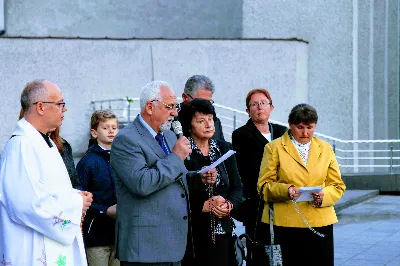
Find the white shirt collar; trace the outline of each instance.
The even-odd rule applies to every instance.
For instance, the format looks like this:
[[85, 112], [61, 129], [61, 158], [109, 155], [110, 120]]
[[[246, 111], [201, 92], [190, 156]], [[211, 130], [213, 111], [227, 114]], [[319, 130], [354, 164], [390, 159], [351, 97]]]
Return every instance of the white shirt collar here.
[[307, 143], [304, 144], [297, 141], [296, 141], [291, 132], [289, 134], [291, 140], [293, 144], [297, 150], [301, 158], [305, 164], [306, 165], [307, 165], [309, 154], [311, 143], [311, 141]]

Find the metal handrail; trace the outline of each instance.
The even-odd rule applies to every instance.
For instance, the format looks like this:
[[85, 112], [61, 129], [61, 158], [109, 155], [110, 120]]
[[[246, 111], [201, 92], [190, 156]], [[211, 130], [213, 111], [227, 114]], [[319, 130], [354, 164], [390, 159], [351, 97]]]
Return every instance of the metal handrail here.
[[379, 160], [390, 160], [392, 159], [396, 160], [400, 160], [400, 157], [346, 157], [336, 156], [337, 159], [348, 160], [372, 160], [370, 159]]
[[[389, 150], [345, 150], [336, 148], [336, 151], [347, 153], [345, 152], [391, 152], [390, 148]], [[393, 150], [393, 152], [400, 152], [400, 150]]]
[[[314, 135], [330, 142], [335, 153], [339, 153], [336, 157], [341, 168], [353, 168], [356, 173], [359, 168], [367, 168], [371, 169], [376, 168], [388, 168], [391, 174], [393, 172], [393, 168], [399, 168], [400, 166], [393, 161], [400, 161], [400, 156], [394, 156], [394, 153], [400, 152], [400, 139], [361, 140], [345, 140], [326, 135], [321, 133], [315, 132]], [[132, 106], [139, 103], [139, 97], [127, 97], [125, 98], [121, 98], [101, 100], [92, 101], [93, 109], [96, 110], [96, 107], [100, 105], [101, 109], [105, 105], [110, 109], [124, 113], [123, 118], [126, 119], [120, 122], [124, 123], [131, 122], [134, 114], [139, 112], [140, 108]], [[231, 139], [233, 131], [248, 121], [240, 118], [244, 116], [248, 119], [248, 114], [243, 111], [216, 103], [214, 103], [215, 108], [219, 108], [218, 112], [218, 116], [224, 129], [224, 135]], [[390, 148], [378, 149], [371, 148], [371, 145], [384, 145], [396, 145], [397, 149], [392, 146]], [[284, 123], [271, 119], [269, 121], [276, 124], [288, 127], [288, 123]], [[113, 108], [113, 104], [120, 102], [126, 104], [121, 108]], [[375, 160], [387, 160], [390, 164], [375, 164]], [[359, 164], [357, 160], [370, 160], [372, 164]], [[370, 145], [369, 149], [360, 149], [358, 145]], [[363, 153], [371, 153], [371, 156], [358, 156]], [[342, 145], [352, 145], [347, 149], [343, 148]], [[345, 155], [351, 153], [354, 155], [350, 157], [345, 156]], [[381, 152], [382, 156], [375, 156]], [[180, 96], [177, 101], [181, 101]], [[353, 160], [352, 164], [348, 163]], [[388, 154], [386, 157], [384, 153]], [[338, 145], [342, 148], [337, 147]]]
[[[315, 132], [314, 134], [317, 136], [334, 141], [341, 143], [400, 143], [400, 139], [398, 140], [393, 139], [387, 140], [344, 140], [327, 135], [321, 133]], [[225, 110], [234, 112], [237, 114], [242, 114], [248, 116], [246, 112], [219, 104], [215, 103], [214, 102], [214, 106]], [[288, 124], [271, 119], [269, 119], [269, 121], [275, 124], [277, 124], [288, 127]], [[231, 118], [223, 117], [229, 120], [234, 120]], [[218, 115], [218, 117], [222, 118], [222, 116]], [[245, 123], [246, 122], [240, 121], [241, 122]]]
[[[392, 168], [390, 167], [395, 168], [399, 168], [400, 166], [400, 165], [392, 165], [388, 164], [390, 165], [357, 165], [357, 167], [364, 168]], [[340, 165], [340, 167], [345, 168], [353, 168], [356, 166], [352, 165]]]

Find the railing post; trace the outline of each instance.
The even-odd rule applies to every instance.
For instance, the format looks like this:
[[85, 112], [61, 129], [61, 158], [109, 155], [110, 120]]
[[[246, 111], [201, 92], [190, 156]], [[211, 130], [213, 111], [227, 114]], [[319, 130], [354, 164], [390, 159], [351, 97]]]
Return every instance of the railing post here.
[[393, 146], [391, 146], [390, 149], [390, 174], [394, 173], [393, 172]]
[[131, 103], [132, 102], [128, 101], [128, 113], [127, 111], [128, 115], [128, 123], [130, 123], [130, 117], [131, 107]]
[[233, 111], [233, 130], [237, 129], [236, 128], [236, 113], [237, 112]]

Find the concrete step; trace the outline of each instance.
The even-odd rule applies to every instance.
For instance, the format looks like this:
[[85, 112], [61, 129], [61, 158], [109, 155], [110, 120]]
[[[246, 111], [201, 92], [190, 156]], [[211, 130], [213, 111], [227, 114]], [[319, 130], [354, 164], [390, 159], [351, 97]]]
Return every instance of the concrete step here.
[[334, 207], [336, 212], [340, 212], [339, 211], [356, 204], [360, 203], [369, 199], [373, 197], [375, 197], [379, 195], [379, 190], [377, 189], [375, 190], [346, 190], [344, 194], [340, 200], [338, 201]]
[[377, 189], [381, 192], [386, 192], [390, 193], [395, 192], [400, 192], [400, 174], [383, 173], [379, 173], [363, 173], [343, 174], [342, 179], [346, 185], [347, 189], [352, 190], [373, 190]]

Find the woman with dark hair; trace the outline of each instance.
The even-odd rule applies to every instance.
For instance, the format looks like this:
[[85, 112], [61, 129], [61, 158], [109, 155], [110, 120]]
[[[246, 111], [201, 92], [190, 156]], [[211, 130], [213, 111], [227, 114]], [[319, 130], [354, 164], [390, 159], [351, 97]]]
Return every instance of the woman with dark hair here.
[[[72, 153], [72, 149], [69, 143], [64, 139], [60, 136], [60, 129], [59, 127], [54, 129], [55, 130], [51, 132], [49, 137], [53, 141], [57, 148], [63, 160], [68, 172], [71, 182], [73, 188], [77, 189], [81, 189], [81, 186], [78, 178], [78, 174], [76, 169], [75, 166]], [[24, 112], [22, 108], [19, 115], [19, 120], [24, 117]]]
[[[258, 183], [258, 191], [264, 195], [265, 203], [262, 221], [269, 224], [269, 203], [273, 203], [273, 213], [275, 237], [275, 243], [281, 245], [283, 260], [283, 265], [334, 265], [333, 224], [338, 221], [333, 206], [342, 196], [345, 190], [345, 185], [342, 180], [338, 164], [334, 153], [330, 145], [326, 142], [313, 136], [318, 117], [316, 109], [308, 104], [299, 104], [292, 109], [289, 115], [289, 130], [280, 138], [266, 145], [260, 171]], [[311, 201], [295, 202], [302, 195], [297, 189], [309, 186], [322, 186], [322, 191], [311, 193]]]
[[[231, 156], [225, 161], [217, 166], [217, 175], [215, 184], [205, 184], [197, 179], [188, 180], [189, 194], [192, 213], [191, 220], [193, 245], [195, 253], [195, 259], [191, 258], [191, 250], [188, 249], [182, 264], [185, 265], [195, 265], [202, 266], [206, 265], [225, 266], [231, 266], [236, 265], [232, 234], [234, 224], [230, 214], [240, 201], [242, 197], [242, 187], [239, 174], [237, 169], [235, 156]], [[221, 140], [215, 140], [211, 138], [214, 134], [215, 111], [213, 106], [209, 101], [199, 98], [188, 102], [184, 102], [179, 113], [179, 120], [181, 121], [184, 134], [190, 142], [192, 153], [189, 159], [185, 160], [185, 166], [190, 171], [196, 171], [201, 169], [206, 166], [210, 165], [232, 148], [230, 143]]]
[[81, 189], [81, 185], [78, 178], [78, 175], [73, 158], [71, 145], [63, 138], [59, 135], [60, 129], [61, 128], [57, 127], [54, 131], [50, 133], [50, 137], [56, 145], [63, 160], [68, 172], [73, 188], [77, 189]]

